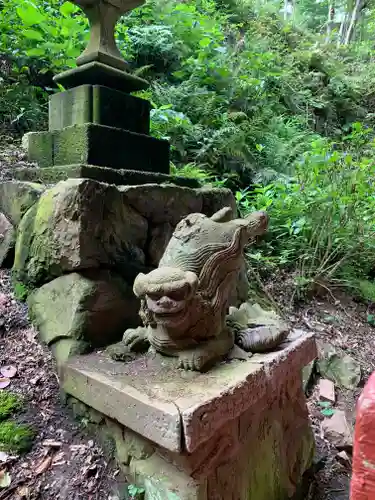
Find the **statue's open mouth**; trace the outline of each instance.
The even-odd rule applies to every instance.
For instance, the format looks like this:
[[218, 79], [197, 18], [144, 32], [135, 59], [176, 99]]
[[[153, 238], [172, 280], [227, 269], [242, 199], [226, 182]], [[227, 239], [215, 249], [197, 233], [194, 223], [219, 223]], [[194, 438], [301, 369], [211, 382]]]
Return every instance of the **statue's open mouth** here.
[[156, 300], [155, 300], [147, 296], [147, 305], [150, 311], [156, 316], [161, 318], [165, 317], [178, 316], [183, 313], [186, 308], [186, 300], [178, 301], [174, 300], [167, 297], [162, 297]]

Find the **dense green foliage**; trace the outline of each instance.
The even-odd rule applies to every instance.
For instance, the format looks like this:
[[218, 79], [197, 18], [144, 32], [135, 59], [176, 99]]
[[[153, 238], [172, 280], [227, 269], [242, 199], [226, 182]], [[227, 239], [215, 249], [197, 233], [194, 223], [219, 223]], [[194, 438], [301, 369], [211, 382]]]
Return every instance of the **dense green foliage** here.
[[[271, 216], [271, 228], [268, 237], [251, 258], [264, 264], [289, 266], [297, 270], [299, 284], [305, 285], [324, 280], [346, 282], [354, 286], [371, 276], [374, 266], [373, 232], [374, 208], [372, 180], [374, 176], [373, 130], [374, 116], [371, 111], [375, 78], [375, 65], [372, 61], [371, 28], [374, 24], [371, 10], [363, 8], [361, 23], [351, 44], [338, 46], [337, 28], [325, 38], [325, 26], [328, 3], [305, 0], [299, 2], [292, 20], [285, 21], [280, 13], [280, 3], [251, 0], [199, 0], [192, 2], [149, 0], [143, 7], [133, 11], [117, 25], [117, 41], [132, 71], [151, 81], [150, 89], [139, 94], [153, 103], [151, 130], [153, 135], [169, 139], [172, 146], [172, 169], [207, 182], [225, 185], [236, 191], [242, 213], [254, 208], [266, 208]], [[46, 118], [46, 95], [59, 89], [53, 88], [52, 75], [71, 66], [87, 40], [88, 26], [85, 19], [70, 2], [38, 0], [2, 0], [0, 15], [0, 76], [0, 125], [20, 131], [41, 127]]]

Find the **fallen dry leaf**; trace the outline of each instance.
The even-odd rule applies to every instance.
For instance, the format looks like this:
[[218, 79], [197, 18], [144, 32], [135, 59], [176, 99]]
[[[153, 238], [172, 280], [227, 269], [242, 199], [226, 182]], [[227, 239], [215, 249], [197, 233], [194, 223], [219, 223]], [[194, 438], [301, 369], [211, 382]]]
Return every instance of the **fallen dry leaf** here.
[[17, 373], [17, 369], [15, 366], [11, 365], [8, 365], [0, 368], [0, 373], [6, 378], [13, 378]]
[[29, 498], [30, 496], [30, 489], [26, 486], [22, 486], [17, 489], [17, 493], [18, 495], [21, 499], [25, 498]]
[[7, 488], [11, 483], [11, 477], [9, 473], [3, 470], [0, 470], [0, 488]]
[[48, 456], [38, 465], [35, 471], [35, 475], [39, 475], [45, 472], [51, 465], [52, 461], [52, 457], [50, 456]]
[[0, 377], [0, 389], [4, 389], [9, 386], [11, 381], [10, 380], [9, 378], [4, 377]]

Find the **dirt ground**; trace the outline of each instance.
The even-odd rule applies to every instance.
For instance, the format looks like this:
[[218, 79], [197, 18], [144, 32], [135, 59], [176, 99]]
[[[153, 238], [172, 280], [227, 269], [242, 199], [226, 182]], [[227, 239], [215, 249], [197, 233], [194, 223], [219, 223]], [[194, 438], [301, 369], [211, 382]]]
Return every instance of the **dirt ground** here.
[[74, 420], [61, 401], [55, 365], [50, 352], [38, 342], [35, 331], [29, 324], [27, 318], [27, 307], [15, 299], [11, 291], [9, 271], [0, 270], [0, 366], [11, 365], [17, 369], [17, 375], [11, 379], [10, 390], [21, 395], [25, 402], [22, 412], [16, 416], [17, 421], [31, 425], [36, 432], [36, 439], [30, 452], [18, 457], [0, 457], [0, 469], [7, 470], [11, 477], [11, 486], [0, 491], [0, 500], [21, 499], [98, 500], [113, 500], [124, 497], [121, 491], [125, 486], [117, 468], [107, 460], [101, 449], [85, 431], [84, 423]]
[[[292, 303], [291, 299], [294, 289], [292, 276], [287, 274], [279, 274], [268, 280], [265, 286], [266, 291], [279, 306], [288, 319], [297, 327], [316, 332], [316, 341], [331, 344], [339, 354], [348, 354], [357, 362], [361, 370], [361, 381], [356, 389], [350, 390], [335, 387], [336, 402], [332, 408], [345, 411], [348, 423], [354, 428], [356, 403], [361, 391], [369, 376], [375, 369], [375, 357], [373, 353], [375, 346], [375, 329], [367, 321], [367, 315], [373, 313], [374, 304], [366, 304], [351, 297], [341, 290], [336, 290], [328, 286], [321, 290], [321, 297], [315, 296], [298, 304]], [[351, 474], [351, 454], [349, 449], [348, 455], [349, 461], [339, 460], [338, 451], [324, 436], [321, 426], [324, 416], [318, 403], [319, 395], [316, 375], [308, 391], [308, 406], [316, 443], [318, 461], [320, 469], [315, 478], [313, 493], [309, 500], [348, 500]]]
[[[60, 399], [56, 369], [50, 352], [38, 342], [35, 331], [30, 325], [27, 318], [27, 307], [14, 298], [10, 284], [10, 271], [0, 269], [0, 365], [14, 365], [18, 371], [8, 388], [23, 395], [26, 402], [24, 410], [20, 416], [21, 421], [31, 424], [37, 430], [37, 438], [30, 452], [20, 457], [7, 457], [5, 462], [0, 462], [0, 468], [9, 471], [11, 478], [11, 486], [0, 490], [0, 500], [20, 499], [89, 500], [123, 500], [126, 487], [124, 481], [115, 465], [107, 460], [101, 449], [85, 431], [84, 423], [74, 420]], [[291, 305], [292, 277], [288, 275], [278, 275], [269, 280], [266, 286], [267, 293], [277, 302], [294, 326], [317, 332], [317, 338], [334, 345], [337, 350], [351, 355], [361, 365], [362, 379], [359, 387], [352, 391], [336, 389], [336, 408], [345, 410], [348, 421], [354, 425], [356, 401], [365, 382], [375, 367], [373, 351], [375, 347], [375, 329], [367, 323], [367, 315], [371, 310], [371, 306], [358, 302], [341, 292], [327, 289], [321, 298], [316, 297], [298, 305]], [[324, 417], [319, 406], [317, 387], [313, 385], [309, 391], [308, 405], [317, 445], [317, 458], [320, 469], [315, 478], [313, 493], [308, 500], [348, 500], [351, 464], [349, 455], [349, 462], [342, 463], [337, 458], [337, 450], [325, 439], [321, 429], [321, 423]], [[13, 177], [10, 168], [33, 166], [27, 163], [19, 141], [0, 137], [0, 181]]]

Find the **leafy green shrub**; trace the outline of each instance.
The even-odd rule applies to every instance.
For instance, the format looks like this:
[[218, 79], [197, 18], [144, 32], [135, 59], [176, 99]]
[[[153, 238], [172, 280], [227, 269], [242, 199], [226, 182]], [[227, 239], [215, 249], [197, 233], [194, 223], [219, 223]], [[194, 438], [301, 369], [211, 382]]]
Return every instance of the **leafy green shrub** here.
[[[347, 268], [355, 269], [355, 276], [368, 276], [375, 268], [375, 198], [373, 194], [373, 181], [375, 173], [375, 165], [372, 158], [359, 156], [357, 148], [363, 139], [363, 134], [371, 134], [371, 129], [366, 131], [357, 123], [356, 130], [347, 139], [347, 151], [338, 150], [336, 144], [315, 143], [311, 152], [305, 154], [293, 177], [258, 187], [252, 192], [238, 193], [237, 197], [242, 213], [255, 209], [265, 209], [270, 213], [271, 223], [268, 238], [264, 244], [264, 255], [271, 257], [277, 264], [297, 269], [299, 273], [299, 285], [305, 286], [320, 282], [338, 280], [343, 283], [348, 279]], [[370, 141], [367, 145], [373, 147], [374, 143]]]

